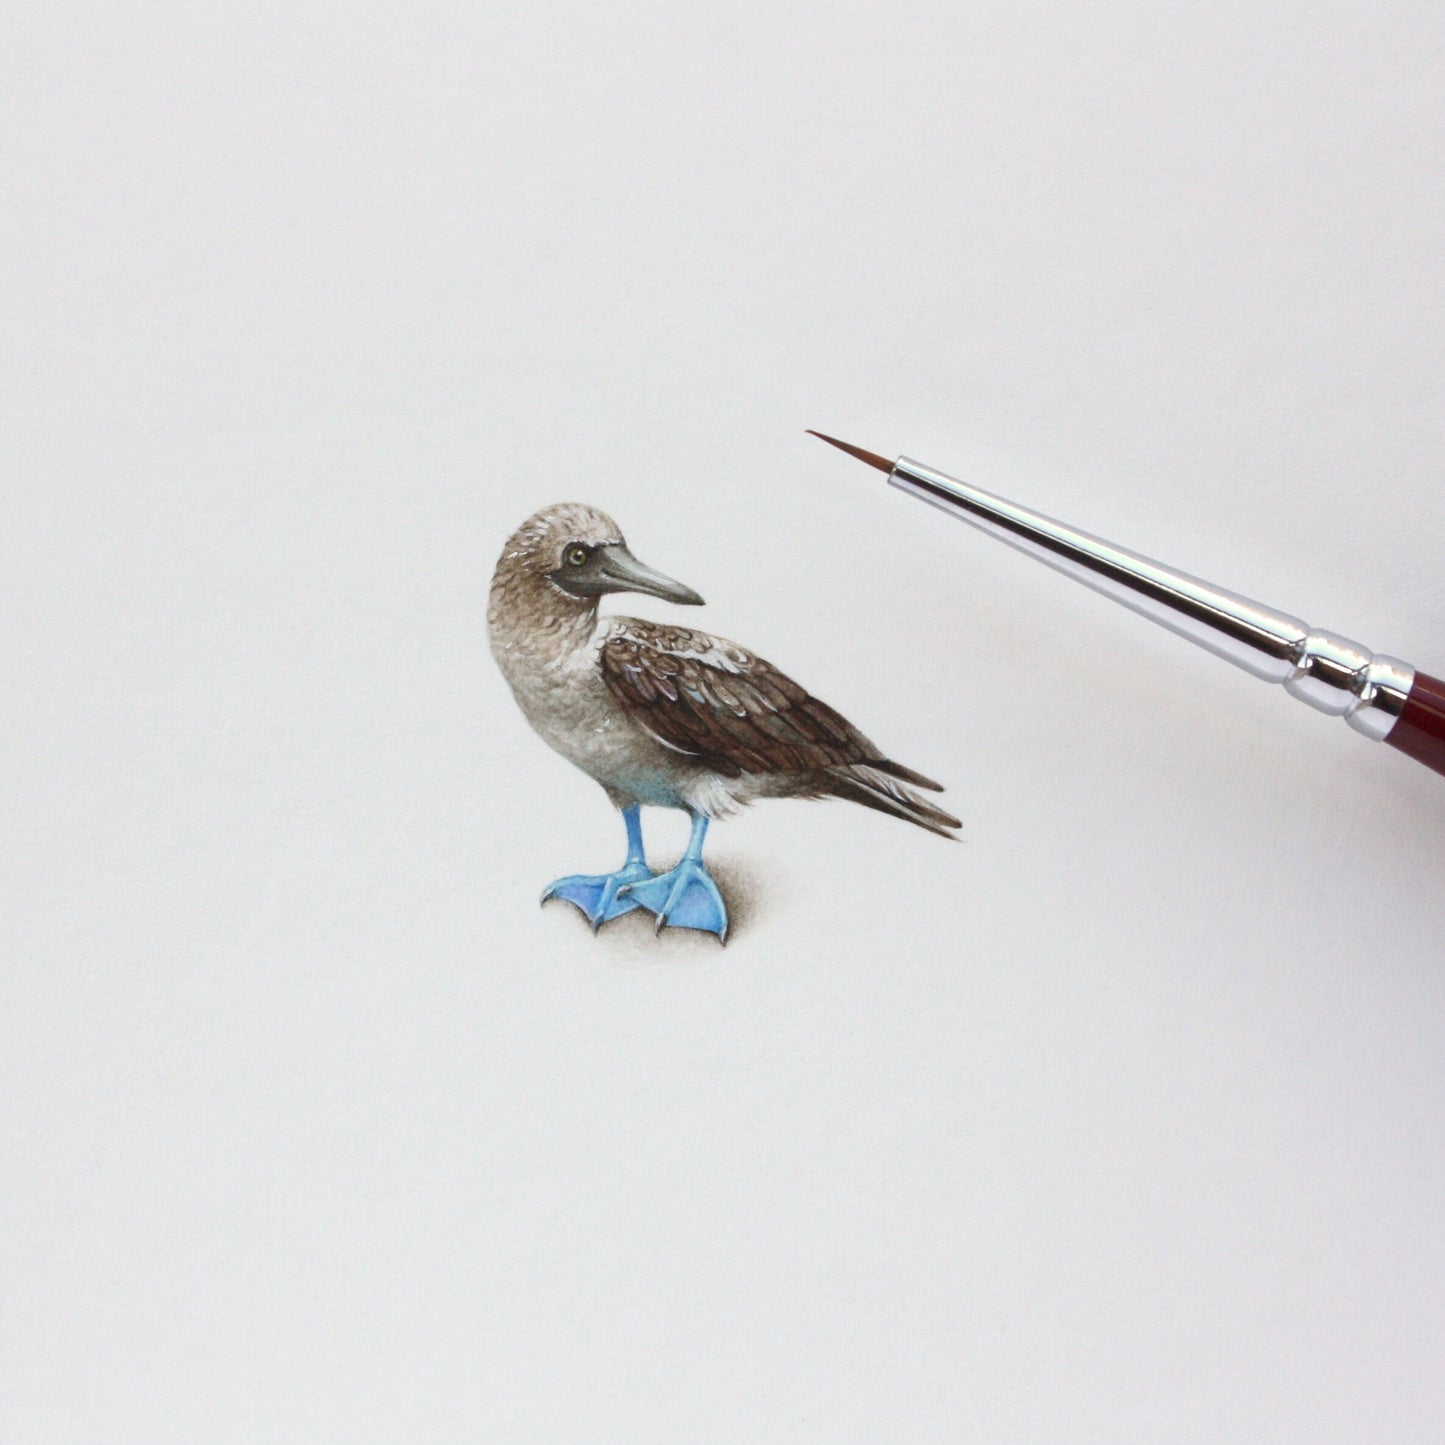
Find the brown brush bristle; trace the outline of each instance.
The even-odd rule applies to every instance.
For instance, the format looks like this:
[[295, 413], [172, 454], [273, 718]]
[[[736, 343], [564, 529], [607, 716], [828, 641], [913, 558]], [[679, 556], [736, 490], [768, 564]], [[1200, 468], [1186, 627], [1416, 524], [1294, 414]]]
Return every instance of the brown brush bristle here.
[[813, 435], [885, 473], [892, 473], [894, 464], [880, 456], [808, 428], [807, 434]]

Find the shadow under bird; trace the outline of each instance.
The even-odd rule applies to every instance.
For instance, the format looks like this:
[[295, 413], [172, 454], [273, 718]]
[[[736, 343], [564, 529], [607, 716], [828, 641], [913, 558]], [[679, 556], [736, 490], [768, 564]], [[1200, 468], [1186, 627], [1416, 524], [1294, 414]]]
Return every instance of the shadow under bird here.
[[[564, 502], [537, 512], [514, 533], [503, 549], [491, 583], [488, 616], [490, 647], [526, 718], [545, 742], [596, 780], [623, 815], [627, 840], [626, 861], [613, 873], [559, 877], [541, 896], [569, 900], [594, 926], [641, 907], [655, 914], [657, 931], [668, 925], [710, 932], [726, 941], [727, 908], [701, 857], [709, 822], [763, 797], [846, 798], [950, 838], [961, 823], [914, 790], [942, 791], [941, 785], [888, 758], [846, 719], [755, 653], [703, 631], [627, 617], [599, 617], [598, 600], [609, 593], [638, 592], [683, 605], [702, 605], [699, 594], [636, 560], [613, 520], [591, 506]], [[676, 867], [655, 875], [645, 860], [640, 819], [642, 805], [682, 809], [693, 820], [689, 845]]]

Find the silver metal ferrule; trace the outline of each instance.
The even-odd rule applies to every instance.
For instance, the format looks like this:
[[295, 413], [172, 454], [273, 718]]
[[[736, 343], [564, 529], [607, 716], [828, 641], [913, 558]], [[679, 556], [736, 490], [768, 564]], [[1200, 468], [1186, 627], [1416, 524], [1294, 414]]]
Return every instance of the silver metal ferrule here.
[[1283, 685], [1286, 691], [1320, 711], [1344, 717], [1353, 729], [1379, 741], [1388, 735], [1405, 704], [1414, 681], [1414, 667], [1395, 658], [1374, 655], [1363, 646], [1327, 632], [1312, 630], [1306, 623], [1001, 498], [907, 458], [897, 460], [889, 483], [975, 526], [1265, 680]]

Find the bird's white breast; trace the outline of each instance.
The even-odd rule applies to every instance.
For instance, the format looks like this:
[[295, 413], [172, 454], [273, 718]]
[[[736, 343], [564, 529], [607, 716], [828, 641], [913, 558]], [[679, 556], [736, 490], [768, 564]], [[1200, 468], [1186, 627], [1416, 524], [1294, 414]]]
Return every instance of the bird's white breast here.
[[613, 792], [639, 802], [659, 806], [690, 806], [711, 815], [730, 810], [730, 799], [716, 795], [716, 781], [709, 772], [660, 742], [631, 717], [604, 684], [598, 654], [608, 630], [605, 622], [580, 646], [546, 656], [522, 644], [493, 639], [496, 658], [528, 722], [549, 746]]

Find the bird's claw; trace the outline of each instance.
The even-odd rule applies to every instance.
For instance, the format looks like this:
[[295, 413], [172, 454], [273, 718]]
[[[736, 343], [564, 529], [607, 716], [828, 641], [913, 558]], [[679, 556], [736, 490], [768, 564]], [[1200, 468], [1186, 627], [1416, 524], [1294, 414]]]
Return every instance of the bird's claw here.
[[722, 895], [702, 862], [684, 857], [675, 868], [645, 881], [627, 884], [618, 893], [626, 899], [656, 914], [655, 932], [660, 933], [665, 926], [681, 927], [714, 933], [723, 944], [727, 941], [728, 917]]
[[600, 875], [569, 875], [553, 881], [543, 892], [540, 900], [542, 904], [555, 897], [570, 902], [585, 914], [595, 933], [603, 923], [632, 911], [640, 906], [627, 891], [634, 885], [641, 884], [653, 878], [651, 870], [643, 863], [629, 863], [615, 873]]

